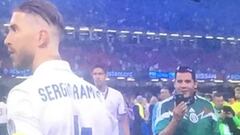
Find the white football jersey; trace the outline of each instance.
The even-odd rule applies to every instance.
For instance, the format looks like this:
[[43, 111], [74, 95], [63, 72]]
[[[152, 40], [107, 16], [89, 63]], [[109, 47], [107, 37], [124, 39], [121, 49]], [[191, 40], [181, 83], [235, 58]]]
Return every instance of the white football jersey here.
[[7, 106], [4, 102], [0, 102], [0, 124], [4, 124], [7, 123]]
[[112, 135], [112, 130], [116, 125], [114, 124], [116, 120], [112, 116], [107, 110], [100, 92], [92, 85], [77, 76], [72, 72], [68, 63], [60, 60], [52, 60], [43, 63], [35, 70], [34, 74], [25, 81], [12, 89], [9, 94], [7, 102], [8, 112], [8, 128], [11, 133], [22, 133], [25, 135]]
[[[106, 103], [106, 105], [109, 111], [115, 118], [115, 119], [119, 119], [121, 116], [122, 115], [127, 114], [127, 107], [122, 94], [117, 90], [110, 87], [108, 87], [106, 91], [104, 96]], [[118, 121], [116, 124], [118, 125], [114, 130], [114, 131], [113, 135], [119, 135], [119, 130], [120, 126], [119, 128]]]

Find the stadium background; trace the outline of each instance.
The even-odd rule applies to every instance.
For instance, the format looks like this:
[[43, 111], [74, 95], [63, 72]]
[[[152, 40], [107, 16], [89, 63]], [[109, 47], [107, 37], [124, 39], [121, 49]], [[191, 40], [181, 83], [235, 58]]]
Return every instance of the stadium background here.
[[[198, 90], [204, 93], [210, 93], [213, 91], [221, 91], [228, 95], [232, 95], [232, 89], [239, 85], [240, 79], [240, 14], [239, 9], [240, 1], [236, 0], [229, 1], [223, 0], [145, 0], [69, 0], [65, 1], [59, 0], [52, 0], [64, 15], [65, 25], [65, 36], [60, 49], [63, 58], [69, 61], [74, 71], [87, 80], [91, 81], [90, 70], [93, 65], [99, 64], [106, 65], [108, 72], [110, 85], [121, 90], [125, 93], [137, 94], [142, 93], [156, 94], [163, 85], [168, 85], [172, 86], [173, 72], [178, 65], [188, 65], [194, 68], [197, 72], [198, 80], [200, 85]], [[0, 0], [0, 7], [0, 92], [1, 96], [6, 96], [10, 88], [25, 79], [22, 79], [31, 74], [29, 70], [17, 70], [13, 69], [5, 47], [2, 43], [7, 32], [8, 21], [11, 10], [21, 0]]]

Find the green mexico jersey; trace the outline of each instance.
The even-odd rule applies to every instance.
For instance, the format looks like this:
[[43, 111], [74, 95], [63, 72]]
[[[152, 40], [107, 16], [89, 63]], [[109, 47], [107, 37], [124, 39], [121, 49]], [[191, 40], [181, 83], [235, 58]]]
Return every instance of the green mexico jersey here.
[[[218, 134], [217, 122], [217, 118], [214, 113], [214, 110], [212, 106], [208, 101], [203, 98], [199, 96], [195, 96], [195, 102], [188, 107], [188, 110], [185, 114], [183, 118], [179, 123], [177, 127], [174, 135], [214, 135]], [[156, 104], [156, 105], [153, 112], [153, 118], [152, 116], [153, 121], [152, 130], [155, 135], [161, 132], [168, 125], [171, 120], [173, 115], [172, 111], [175, 105], [175, 102], [173, 97], [172, 97]]]

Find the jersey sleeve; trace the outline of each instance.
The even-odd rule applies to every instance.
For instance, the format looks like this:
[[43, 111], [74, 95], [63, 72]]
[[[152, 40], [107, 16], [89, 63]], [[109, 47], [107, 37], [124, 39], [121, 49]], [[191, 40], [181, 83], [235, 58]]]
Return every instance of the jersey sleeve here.
[[5, 103], [4, 102], [0, 102], [0, 124], [4, 124], [7, 123], [7, 107]]
[[119, 100], [118, 111], [118, 115], [122, 115], [127, 113], [127, 106], [125, 101], [121, 93], [119, 93]]
[[8, 96], [7, 102], [8, 114], [8, 130], [11, 134], [18, 133], [16, 134], [31, 135], [43, 135], [38, 127], [39, 127], [37, 120], [38, 121], [34, 116], [34, 109], [30, 100], [29, 94], [27, 92], [16, 89], [15, 90], [11, 90]]
[[209, 110], [210, 108], [210, 112], [208, 113], [212, 114], [210, 116], [212, 117], [210, 117], [212, 122], [211, 127], [212, 125], [212, 135], [220, 135], [220, 132], [218, 120], [215, 110], [211, 103], [206, 102], [209, 103], [205, 105], [208, 106]]
[[169, 112], [162, 112], [162, 103], [160, 102], [154, 106], [153, 114], [152, 119], [152, 130], [154, 135], [156, 135], [164, 129], [169, 123], [171, 119], [171, 114], [173, 113]]
[[151, 122], [152, 126], [152, 129], [151, 129], [153, 133], [155, 133], [154, 129], [155, 131], [155, 127], [156, 113], [158, 103], [154, 105], [152, 113], [152, 124]]
[[239, 119], [236, 115], [235, 117], [234, 115], [233, 120], [237, 127], [240, 127], [240, 117]]

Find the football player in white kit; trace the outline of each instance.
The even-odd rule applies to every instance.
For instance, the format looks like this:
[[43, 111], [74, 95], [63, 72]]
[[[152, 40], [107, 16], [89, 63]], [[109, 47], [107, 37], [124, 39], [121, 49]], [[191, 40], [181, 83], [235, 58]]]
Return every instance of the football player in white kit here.
[[8, 129], [10, 135], [112, 135], [112, 129], [117, 125], [114, 125], [115, 119], [109, 114], [103, 101], [104, 101], [99, 91], [92, 85], [76, 76], [71, 70], [68, 62], [62, 60], [58, 51], [61, 38], [64, 28], [61, 14], [60, 14], [55, 6], [46, 0], [31, 0], [23, 3], [15, 9], [12, 15], [9, 26], [9, 31], [6, 37], [5, 42], [6, 45], [10, 54], [14, 67], [19, 68], [31, 68], [34, 74], [22, 83], [14, 87], [9, 93], [7, 101], [8, 115]]
[[107, 77], [105, 68], [103, 66], [97, 65], [92, 70], [92, 75], [95, 85], [101, 92], [106, 102], [109, 112], [118, 120], [117, 123], [118, 126], [114, 129], [114, 131], [113, 135], [119, 135], [121, 134], [126, 135], [130, 135], [129, 123], [127, 107], [122, 94], [119, 91], [112, 88], [107, 85], [106, 79]]
[[5, 102], [4, 104], [4, 102], [0, 100], [0, 135], [7, 135], [6, 125], [7, 121], [7, 107]]

